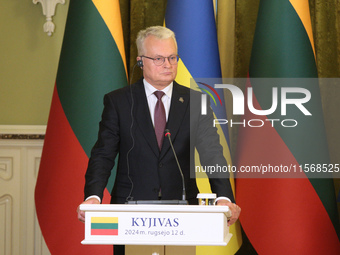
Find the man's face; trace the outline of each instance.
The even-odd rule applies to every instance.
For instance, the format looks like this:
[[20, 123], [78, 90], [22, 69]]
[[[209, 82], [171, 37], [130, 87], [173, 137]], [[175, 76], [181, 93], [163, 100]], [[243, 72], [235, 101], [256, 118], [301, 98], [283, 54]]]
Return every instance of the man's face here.
[[[162, 89], [171, 83], [175, 78], [177, 74], [177, 63], [173, 65], [170, 64], [167, 58], [165, 58], [165, 62], [159, 66], [155, 65], [152, 59], [142, 58], [143, 62], [143, 73], [145, 80], [153, 86], [158, 89]], [[148, 36], [144, 42], [144, 46], [145, 56], [153, 58], [160, 57], [168, 57], [171, 55], [176, 55], [177, 51], [175, 43], [172, 38], [164, 39], [159, 39], [153, 36]]]

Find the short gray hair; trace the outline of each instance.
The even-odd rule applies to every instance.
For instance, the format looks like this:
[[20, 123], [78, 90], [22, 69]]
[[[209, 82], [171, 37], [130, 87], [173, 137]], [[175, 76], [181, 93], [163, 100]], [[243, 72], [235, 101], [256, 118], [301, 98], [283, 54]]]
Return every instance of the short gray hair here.
[[144, 30], [139, 31], [138, 35], [137, 36], [136, 43], [138, 52], [138, 56], [140, 56], [144, 54], [144, 43], [145, 39], [149, 36], [154, 36], [159, 39], [166, 39], [171, 38], [174, 40], [176, 48], [177, 50], [177, 43], [174, 32], [171, 30], [165, 27], [161, 26], [153, 26], [149, 27]]

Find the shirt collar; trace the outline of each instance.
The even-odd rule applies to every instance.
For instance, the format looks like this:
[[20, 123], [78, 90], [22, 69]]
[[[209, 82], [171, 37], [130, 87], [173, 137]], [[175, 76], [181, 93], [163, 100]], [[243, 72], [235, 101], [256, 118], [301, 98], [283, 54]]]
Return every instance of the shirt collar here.
[[[144, 79], [143, 80], [146, 96], [148, 97], [154, 93], [154, 92], [158, 90], [155, 88], [149, 83]], [[172, 81], [169, 85], [162, 90], [160, 91], [163, 91], [166, 95], [167, 96], [170, 98], [171, 98], [173, 85], [173, 83]]]

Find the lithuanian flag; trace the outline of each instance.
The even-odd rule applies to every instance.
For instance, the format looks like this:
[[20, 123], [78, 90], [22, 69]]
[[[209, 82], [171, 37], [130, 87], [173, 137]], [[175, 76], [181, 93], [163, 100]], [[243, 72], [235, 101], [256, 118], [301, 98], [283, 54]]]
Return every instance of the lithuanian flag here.
[[[119, 4], [119, 0], [71, 0], [67, 20], [56, 81], [48, 123], [35, 194], [36, 211], [43, 236], [52, 255], [63, 254], [112, 254], [112, 246], [84, 246], [80, 243], [84, 238], [84, 224], [78, 221], [76, 211], [78, 205], [83, 201], [84, 177], [91, 149], [96, 140], [100, 118], [103, 107], [102, 101], [104, 94], [127, 84], [125, 57]], [[106, 196], [110, 194], [106, 191]]]
[[118, 217], [91, 217], [91, 235], [118, 235]]
[[[305, 172], [310, 165], [329, 164], [328, 148], [325, 131], [317, 72], [315, 53], [308, 0], [261, 0], [260, 3], [249, 71], [249, 80], [248, 87], [253, 89], [252, 101], [255, 109], [260, 110], [269, 109], [273, 102], [272, 97], [272, 92], [275, 87], [281, 93], [285, 88], [300, 87], [310, 92], [311, 98], [303, 105], [312, 115], [306, 115], [300, 108], [290, 105], [287, 109], [286, 114], [281, 113], [283, 109], [279, 103], [276, 111], [266, 116], [256, 115], [247, 110], [245, 114], [245, 123], [252, 119], [262, 120], [266, 124], [262, 127], [251, 127], [247, 125], [239, 130], [237, 155], [237, 168], [248, 166], [295, 166], [297, 171], [303, 170], [296, 178], [283, 178], [284, 174], [276, 176], [282, 178], [256, 178], [252, 179], [238, 178], [236, 188], [236, 199], [242, 210], [240, 218], [242, 227], [258, 254], [274, 254], [278, 255], [295, 254], [306, 254], [310, 255], [327, 254], [340, 254], [340, 245], [338, 237], [339, 225], [333, 181], [331, 175], [326, 178], [311, 178], [310, 174]], [[291, 92], [290, 99], [296, 99], [301, 98], [301, 94]], [[278, 78], [272, 82], [267, 78]], [[269, 80], [269, 86], [263, 86]], [[271, 122], [270, 119], [279, 121]], [[266, 78], [260, 80], [254, 78]]]
[[[180, 58], [176, 80], [179, 83], [189, 87], [191, 78], [221, 78], [221, 71], [214, 11], [213, 1], [177, 0], [172, 0], [167, 3], [165, 19], [165, 25], [175, 33], [178, 46], [178, 53]], [[242, 242], [239, 223], [237, 222], [230, 227], [230, 232], [234, 235], [226, 247], [221, 246], [217, 247], [205, 246], [198, 246], [196, 250], [197, 255], [202, 254], [234, 254], [239, 248]], [[216, 105], [211, 99], [211, 106], [217, 119], [227, 119], [225, 107], [223, 90], [219, 89], [214, 90], [211, 85], [214, 84], [198, 83], [198, 87], [204, 91], [211, 94], [212, 98], [216, 98]], [[228, 127], [225, 125], [218, 125], [218, 131], [220, 138], [220, 142], [224, 149], [224, 155], [230, 165], [232, 164], [229, 147], [229, 138]], [[197, 181], [200, 192], [205, 193], [211, 192], [207, 178], [198, 178]], [[233, 179], [230, 180], [233, 188]]]

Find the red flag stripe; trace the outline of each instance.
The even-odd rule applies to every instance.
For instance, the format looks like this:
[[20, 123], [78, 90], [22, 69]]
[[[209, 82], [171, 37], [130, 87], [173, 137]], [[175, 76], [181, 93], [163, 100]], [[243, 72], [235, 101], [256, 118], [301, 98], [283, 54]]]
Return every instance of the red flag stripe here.
[[118, 229], [91, 229], [91, 235], [118, 235]]
[[[240, 220], [245, 232], [259, 254], [340, 254], [340, 245], [333, 225], [322, 203], [310, 182], [307, 178], [291, 179], [266, 179], [262, 178], [246, 179], [238, 178], [236, 188], [236, 200], [242, 209]], [[238, 152], [237, 167], [260, 164], [283, 165], [298, 165], [298, 163], [275, 129], [268, 124], [260, 128], [253, 128], [247, 127], [240, 129], [238, 149], [243, 153]], [[261, 119], [265, 122], [265, 116], [254, 116], [248, 110], [244, 119]], [[254, 105], [255, 109], [262, 109], [254, 96]], [[257, 149], [260, 143], [262, 150]], [[273, 232], [267, 231], [273, 228]], [[264, 132], [265, 136], [260, 133]], [[246, 142], [251, 140], [252, 143]]]
[[[84, 177], [88, 160], [86, 155], [74, 134], [67, 120], [61, 105], [56, 87], [53, 94], [52, 102], [40, 167], [43, 171], [39, 172], [35, 193], [36, 209], [42, 232], [51, 254], [104, 254], [109, 251], [112, 253], [112, 247], [102, 246], [84, 246], [80, 243], [84, 238], [84, 224], [78, 221], [76, 210], [83, 197]], [[70, 171], [63, 171], [66, 167]], [[61, 182], [55, 180], [62, 180]]]

